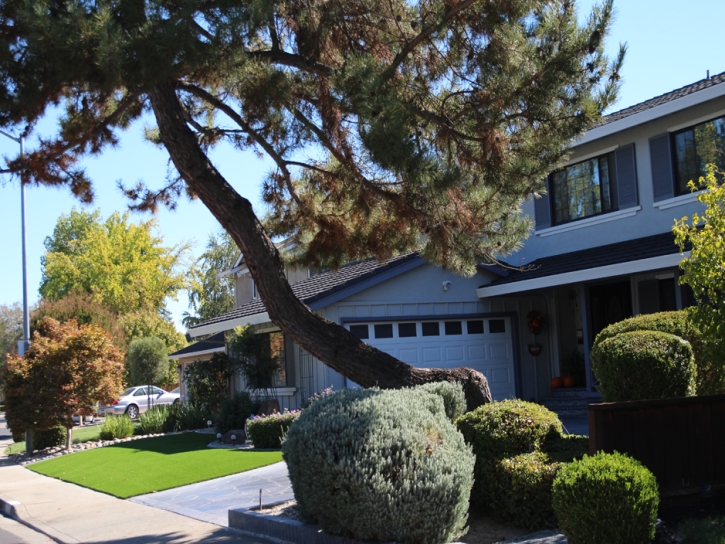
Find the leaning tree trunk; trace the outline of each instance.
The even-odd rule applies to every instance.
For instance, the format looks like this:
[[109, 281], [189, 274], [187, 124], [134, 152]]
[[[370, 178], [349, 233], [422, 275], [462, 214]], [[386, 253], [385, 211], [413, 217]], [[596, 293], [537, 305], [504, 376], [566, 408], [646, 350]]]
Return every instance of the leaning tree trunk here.
[[463, 385], [469, 411], [492, 399], [485, 375], [470, 368], [444, 369], [423, 369], [413, 367], [361, 341], [344, 328], [315, 314], [295, 296], [285, 276], [281, 257], [254, 213], [251, 203], [236, 192], [211, 163], [187, 125], [184, 109], [177, 96], [173, 84], [157, 84], [149, 94], [161, 138], [176, 168], [191, 190], [205, 205], [239, 246], [272, 322], [296, 343], [333, 369], [364, 387], [396, 388], [438, 381], [455, 381]]

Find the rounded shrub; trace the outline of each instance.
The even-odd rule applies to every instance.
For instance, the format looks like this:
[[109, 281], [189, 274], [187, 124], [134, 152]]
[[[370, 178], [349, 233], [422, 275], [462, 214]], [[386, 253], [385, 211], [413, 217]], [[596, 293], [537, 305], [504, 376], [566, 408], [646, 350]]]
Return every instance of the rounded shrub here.
[[696, 370], [692, 349], [689, 343], [681, 338], [671, 334], [653, 331], [637, 331], [622, 333], [595, 344], [592, 353], [592, 365], [593, 371], [600, 383], [599, 387], [605, 402], [613, 402], [691, 396], [695, 395], [696, 383]]
[[54, 447], [62, 445], [66, 442], [67, 430], [64, 426], [56, 426], [46, 430], [37, 431], [33, 433], [33, 446], [34, 450], [42, 450], [42, 449]]
[[256, 449], [279, 449], [285, 436], [293, 422], [300, 416], [300, 410], [290, 411], [285, 410], [281, 413], [277, 413], [261, 416], [255, 416], [247, 421], [247, 434]]
[[637, 461], [619, 453], [609, 454], [601, 452], [594, 456], [587, 456], [564, 466], [560, 469], [553, 483], [553, 505], [559, 524], [559, 528], [570, 544], [641, 544], [650, 543], [654, 537], [656, 516], [659, 500], [657, 483], [654, 475]]
[[456, 420], [456, 425], [471, 446], [477, 459], [500, 459], [534, 451], [547, 439], [560, 436], [563, 430], [561, 422], [556, 414], [539, 404], [518, 400], [506, 400], [483, 405], [474, 410], [463, 415]]
[[474, 461], [473, 455], [461, 435], [447, 418], [442, 398], [419, 388], [397, 390], [360, 389], [343, 391], [319, 400], [306, 409], [290, 429], [282, 448], [298, 507], [305, 520], [319, 524], [328, 533], [344, 535], [363, 540], [370, 539], [411, 543], [436, 543], [452, 541], [465, 532]]

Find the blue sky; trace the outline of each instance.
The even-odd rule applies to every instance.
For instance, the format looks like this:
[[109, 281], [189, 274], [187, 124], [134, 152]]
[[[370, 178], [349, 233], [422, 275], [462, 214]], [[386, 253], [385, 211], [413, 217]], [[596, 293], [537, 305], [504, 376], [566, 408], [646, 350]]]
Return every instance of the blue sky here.
[[[615, 0], [616, 19], [607, 46], [613, 55], [621, 42], [628, 43], [628, 52], [622, 74], [623, 86], [619, 101], [612, 111], [626, 107], [704, 78], [708, 69], [712, 75], [725, 71], [722, 23], [725, 19], [725, 3], [721, 0]], [[84, 163], [95, 184], [96, 199], [91, 208], [100, 208], [104, 217], [117, 210], [124, 211], [126, 202], [115, 186], [118, 179], [130, 185], [141, 179], [155, 187], [164, 181], [167, 170], [167, 154], [142, 139], [143, 125], [134, 125], [123, 137], [120, 146]], [[65, 189], [29, 187], [26, 191], [26, 203], [29, 301], [36, 302], [41, 276], [40, 259], [44, 251], [43, 241], [52, 231], [59, 216], [80, 205]], [[20, 224], [20, 192], [16, 181], [0, 180], [0, 305], [22, 300]], [[201, 252], [208, 236], [219, 228], [215, 220], [201, 203], [181, 200], [175, 211], [162, 210], [157, 215], [158, 231], [169, 245], [187, 241], [196, 242], [195, 255]], [[261, 212], [261, 181], [268, 170], [272, 168], [271, 161], [260, 159], [252, 153], [239, 153], [227, 148], [219, 148], [212, 155], [212, 160], [238, 191], [252, 202], [257, 213]], [[187, 307], [186, 295], [182, 294], [178, 301], [170, 301], [168, 306], [181, 330], [179, 319]], [[6, 138], [0, 137], [0, 155], [15, 156], [19, 150], [17, 144]], [[591, 0], [579, 0], [580, 13], [587, 13], [595, 2]], [[52, 129], [52, 118], [37, 129], [42, 134], [49, 134]], [[134, 214], [133, 219], [145, 221], [150, 215]]]

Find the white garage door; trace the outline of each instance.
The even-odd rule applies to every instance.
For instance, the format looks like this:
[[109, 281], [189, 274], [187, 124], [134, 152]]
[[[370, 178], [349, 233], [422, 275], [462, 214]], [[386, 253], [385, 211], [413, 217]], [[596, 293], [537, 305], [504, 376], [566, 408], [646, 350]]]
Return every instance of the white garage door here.
[[506, 317], [490, 318], [443, 319], [437, 320], [384, 322], [349, 324], [349, 330], [359, 338], [381, 350], [413, 366], [427, 368], [453, 368], [464, 366], [479, 370], [487, 377], [494, 400], [500, 400], [515, 397], [513, 346], [510, 320]]

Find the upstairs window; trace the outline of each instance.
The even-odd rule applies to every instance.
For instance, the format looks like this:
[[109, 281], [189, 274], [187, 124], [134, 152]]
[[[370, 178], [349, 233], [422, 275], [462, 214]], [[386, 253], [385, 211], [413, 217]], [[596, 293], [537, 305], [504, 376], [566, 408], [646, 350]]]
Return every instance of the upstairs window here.
[[605, 155], [591, 159], [568, 166], [550, 176], [550, 183], [553, 205], [553, 224], [560, 224], [612, 211], [617, 209], [616, 189], [616, 170], [613, 152]]
[[714, 164], [722, 171], [725, 167], [725, 117], [721, 117], [675, 133], [673, 139], [676, 187], [676, 194], [690, 194], [688, 184], [691, 180], [698, 184], [700, 178], [706, 175], [706, 164]]

